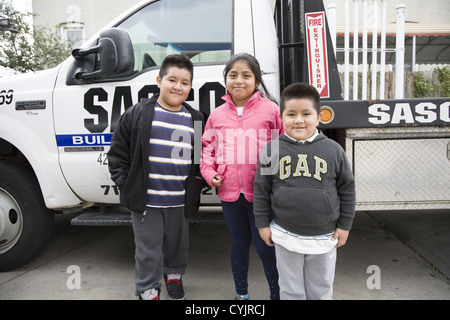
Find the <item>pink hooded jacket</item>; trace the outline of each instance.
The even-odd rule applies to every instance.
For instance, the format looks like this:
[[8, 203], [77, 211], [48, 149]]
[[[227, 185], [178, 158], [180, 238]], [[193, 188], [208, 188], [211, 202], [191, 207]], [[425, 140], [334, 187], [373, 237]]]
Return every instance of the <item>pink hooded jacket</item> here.
[[267, 143], [283, 133], [282, 123], [279, 116], [281, 110], [275, 103], [262, 97], [258, 90], [246, 103], [240, 119], [230, 94], [221, 97], [227, 102], [213, 111], [207, 121], [202, 139], [203, 147], [200, 169], [205, 181], [212, 186], [212, 179], [218, 174], [223, 177], [223, 182], [219, 189], [218, 195], [221, 200], [229, 202], [236, 201], [242, 192], [248, 202], [253, 202], [253, 185], [260, 152]]

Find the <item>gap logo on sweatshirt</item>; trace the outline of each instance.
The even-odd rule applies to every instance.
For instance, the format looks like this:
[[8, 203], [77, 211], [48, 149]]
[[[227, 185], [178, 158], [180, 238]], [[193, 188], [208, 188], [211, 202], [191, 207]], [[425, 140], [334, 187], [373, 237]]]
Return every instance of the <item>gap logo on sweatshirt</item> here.
[[[322, 174], [326, 174], [328, 170], [328, 165], [326, 161], [318, 156], [314, 156], [314, 168], [310, 168], [307, 161], [308, 154], [298, 154], [296, 159], [293, 160], [297, 162], [292, 164], [292, 158], [289, 154], [283, 157], [279, 160], [279, 176], [280, 180], [284, 180], [288, 178], [292, 175], [294, 177], [312, 177], [320, 182], [322, 179]], [[292, 169], [295, 167], [294, 171]]]

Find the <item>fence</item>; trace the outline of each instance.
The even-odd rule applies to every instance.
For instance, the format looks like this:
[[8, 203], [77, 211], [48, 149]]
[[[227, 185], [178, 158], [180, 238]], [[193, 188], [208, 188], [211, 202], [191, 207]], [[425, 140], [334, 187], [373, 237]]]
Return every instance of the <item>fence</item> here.
[[[404, 77], [403, 98], [414, 98], [437, 97], [450, 97], [450, 82], [449, 77], [450, 69], [448, 66], [443, 68], [437, 68], [431, 71], [411, 72], [402, 72]], [[349, 91], [352, 92], [357, 88], [357, 99], [365, 100], [362, 93], [363, 81], [361, 72], [358, 73], [357, 81], [359, 81], [355, 87], [353, 84], [354, 79], [353, 72], [349, 72], [349, 80], [345, 81], [345, 76], [344, 72], [340, 72], [339, 75], [342, 84], [347, 83]], [[394, 85], [396, 76], [394, 71], [389, 71], [385, 73], [384, 82], [384, 96], [382, 99], [394, 99], [395, 95]], [[372, 96], [372, 83], [373, 79], [370, 70], [366, 80], [367, 90], [366, 94], [370, 97]], [[376, 81], [375, 88], [379, 88], [381, 84], [380, 72], [378, 72], [375, 81]], [[378, 94], [377, 98], [381, 99]]]
[[[379, 29], [378, 24], [378, 0], [372, 0], [373, 9], [372, 42], [372, 46], [368, 47], [368, 0], [353, 0], [353, 19], [350, 18], [350, 0], [344, 0], [345, 31], [344, 34], [345, 41], [344, 48], [336, 48], [336, 13], [337, 9], [336, 5], [332, 4], [328, 7], [328, 18], [331, 35], [335, 50], [344, 52], [344, 71], [343, 75], [344, 99], [349, 101], [350, 97], [350, 88], [353, 93], [351, 98], [354, 100], [360, 99], [367, 100], [370, 92], [370, 99], [382, 99], [390, 97], [390, 93], [386, 94], [386, 81], [389, 85], [389, 88], [394, 87], [395, 89], [393, 98], [400, 99], [404, 98], [404, 81], [405, 77], [404, 72], [405, 36], [404, 30], [405, 26], [405, 5], [397, 5], [396, 34], [396, 47], [394, 50], [396, 54], [396, 58], [394, 79], [392, 79], [392, 73], [386, 73], [385, 55], [387, 51], [386, 46], [386, 20], [387, 0], [381, 0], [381, 25]], [[359, 19], [359, 3], [362, 2], [362, 48], [359, 47], [359, 36], [360, 32]], [[350, 20], [353, 20], [353, 47], [350, 47]], [[350, 85], [350, 53], [353, 53], [352, 78], [352, 85]], [[362, 56], [362, 69], [361, 80], [359, 80], [359, 59], [360, 53]], [[369, 73], [368, 53], [370, 52], [372, 56], [372, 60]], [[378, 49], [378, 34], [380, 29], [381, 31], [381, 44]], [[380, 68], [378, 74], [378, 52], [380, 55]], [[358, 90], [361, 82], [361, 92]]]

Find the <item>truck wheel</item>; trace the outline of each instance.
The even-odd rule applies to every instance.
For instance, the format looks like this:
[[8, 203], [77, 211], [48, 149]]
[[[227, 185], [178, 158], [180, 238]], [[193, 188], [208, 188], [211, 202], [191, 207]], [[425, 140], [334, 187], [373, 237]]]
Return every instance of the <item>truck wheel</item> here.
[[54, 214], [47, 209], [43, 200], [39, 185], [31, 170], [0, 161], [0, 271], [5, 271], [13, 269], [23, 264], [33, 257], [43, 246], [47, 241], [52, 232], [54, 220]]

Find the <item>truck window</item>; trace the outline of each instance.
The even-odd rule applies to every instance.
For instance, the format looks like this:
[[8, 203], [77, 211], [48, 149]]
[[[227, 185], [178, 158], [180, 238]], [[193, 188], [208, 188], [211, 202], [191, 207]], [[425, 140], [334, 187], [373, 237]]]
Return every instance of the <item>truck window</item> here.
[[128, 18], [117, 26], [126, 30], [129, 34], [133, 44], [135, 59], [135, 72], [139, 72], [147, 68], [161, 65], [164, 58], [170, 54], [184, 54], [190, 58], [194, 64], [203, 63], [221, 63], [229, 60], [231, 56], [232, 43], [232, 1], [228, 0], [189, 0], [159, 0], [148, 5]]

